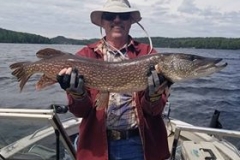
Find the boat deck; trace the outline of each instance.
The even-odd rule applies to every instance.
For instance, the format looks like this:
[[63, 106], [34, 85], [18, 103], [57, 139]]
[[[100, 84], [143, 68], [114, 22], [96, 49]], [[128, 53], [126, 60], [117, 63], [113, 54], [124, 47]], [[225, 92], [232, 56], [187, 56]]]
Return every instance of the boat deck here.
[[[81, 122], [81, 119], [77, 119], [73, 117], [67, 119], [63, 121], [60, 121], [59, 114], [58, 115], [54, 109], [45, 110], [37, 109], [0, 109], [0, 116], [2, 128], [10, 128], [17, 131], [16, 135], [20, 134], [24, 131], [36, 125], [41, 121], [45, 121], [48, 127], [42, 127], [28, 133], [22, 134], [22, 137], [15, 137], [13, 136], [10, 138], [18, 140], [7, 142], [6, 137], [9, 137], [8, 132], [3, 130], [0, 131], [0, 140], [4, 141], [4, 143], [0, 141], [0, 160], [11, 159], [16, 159], [20, 160], [33, 159], [47, 160], [54, 159], [75, 160], [75, 149], [74, 145], [76, 142], [76, 138], [78, 131], [78, 127]], [[239, 151], [235, 146], [225, 139], [225, 137], [231, 137], [240, 138], [240, 132], [238, 131], [220, 129], [196, 126], [165, 116], [164, 117], [168, 135], [169, 149], [171, 153], [171, 160], [200, 160], [204, 159], [221, 160], [240, 160], [240, 155]], [[11, 128], [11, 124], [16, 128]], [[29, 122], [31, 125], [24, 123]], [[22, 127], [20, 123], [24, 124]], [[3, 135], [4, 132], [7, 135]]]

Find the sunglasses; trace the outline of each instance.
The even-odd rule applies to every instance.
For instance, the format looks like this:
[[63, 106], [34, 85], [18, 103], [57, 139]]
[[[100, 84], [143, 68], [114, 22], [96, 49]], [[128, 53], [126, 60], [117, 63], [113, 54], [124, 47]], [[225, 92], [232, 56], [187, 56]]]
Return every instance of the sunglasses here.
[[104, 12], [102, 15], [102, 19], [109, 21], [113, 21], [118, 15], [119, 19], [120, 19], [124, 21], [126, 21], [130, 19], [131, 14], [129, 13], [116, 13]]

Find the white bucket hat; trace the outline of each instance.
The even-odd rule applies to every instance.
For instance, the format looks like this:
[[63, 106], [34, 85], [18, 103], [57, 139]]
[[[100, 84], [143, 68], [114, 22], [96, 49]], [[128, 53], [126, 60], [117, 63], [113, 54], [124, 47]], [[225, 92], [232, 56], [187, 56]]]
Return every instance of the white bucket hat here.
[[131, 7], [129, 2], [127, 1], [129, 0], [107, 0], [107, 1], [103, 7], [103, 8], [92, 11], [90, 16], [92, 23], [96, 25], [101, 27], [101, 23], [102, 13], [104, 12], [121, 13], [131, 12], [131, 16], [133, 20], [132, 24], [133, 23], [138, 22], [141, 20], [141, 16], [139, 10], [132, 8]]

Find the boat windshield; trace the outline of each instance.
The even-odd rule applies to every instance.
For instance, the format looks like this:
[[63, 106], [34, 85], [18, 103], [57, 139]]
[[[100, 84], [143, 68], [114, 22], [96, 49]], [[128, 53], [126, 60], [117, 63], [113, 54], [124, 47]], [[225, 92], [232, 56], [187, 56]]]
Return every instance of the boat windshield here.
[[0, 160], [11, 159], [25, 160], [29, 159], [39, 159], [44, 160], [57, 159], [61, 159], [70, 160], [75, 159], [75, 151], [74, 144], [76, 140], [78, 129], [78, 124], [80, 123], [80, 119], [77, 119], [71, 116], [64, 120], [59, 120], [64, 118], [62, 118], [52, 110], [42, 110], [10, 109], [0, 109], [0, 121], [1, 119], [0, 128]]

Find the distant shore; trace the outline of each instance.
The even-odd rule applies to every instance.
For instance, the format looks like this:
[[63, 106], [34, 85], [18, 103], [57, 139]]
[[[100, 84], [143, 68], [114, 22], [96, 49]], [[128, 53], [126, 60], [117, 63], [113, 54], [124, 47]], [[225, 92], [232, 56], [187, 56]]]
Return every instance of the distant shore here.
[[[154, 37], [152, 37], [152, 42], [154, 46], [154, 47], [165, 48], [187, 48], [208, 49], [226, 49], [235, 50], [240, 49], [240, 38], [236, 38], [214, 37], [196, 37], [176, 38]], [[67, 44], [84, 45], [92, 43], [98, 40], [97, 38], [95, 39], [86, 39], [82, 40], [67, 38], [62, 36], [58, 36], [54, 38], [49, 38], [34, 34], [19, 32], [4, 29], [0, 28], [0, 43], [20, 43], [41, 44]], [[140, 42], [149, 43], [148, 38], [146, 37], [142, 37], [140, 38], [136, 37], [135, 40]]]

